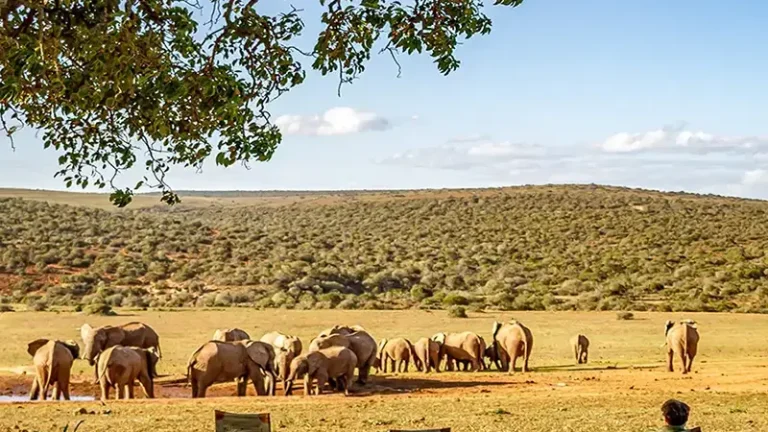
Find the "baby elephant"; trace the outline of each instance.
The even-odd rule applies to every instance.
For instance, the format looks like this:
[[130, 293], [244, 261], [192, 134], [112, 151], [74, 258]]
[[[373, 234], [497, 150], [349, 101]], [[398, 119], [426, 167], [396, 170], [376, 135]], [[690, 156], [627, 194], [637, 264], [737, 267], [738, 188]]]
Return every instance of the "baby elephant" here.
[[70, 399], [69, 389], [71, 368], [74, 360], [79, 357], [79, 347], [75, 341], [64, 342], [45, 339], [38, 339], [28, 344], [28, 352], [33, 358], [36, 374], [30, 392], [30, 400], [41, 399], [46, 400], [49, 388], [55, 385], [53, 393], [53, 399], [58, 399], [62, 397], [66, 400]]
[[159, 357], [153, 348], [148, 349], [132, 347], [125, 347], [118, 345], [106, 350], [98, 355], [96, 371], [101, 390], [101, 400], [107, 400], [109, 396], [109, 388], [116, 389], [115, 399], [134, 399], [134, 382], [138, 379], [146, 398], [154, 398], [153, 379], [156, 375], [155, 368]]
[[316, 380], [316, 386], [313, 393], [320, 396], [326, 383], [331, 379], [335, 380], [339, 391], [343, 390], [345, 395], [349, 395], [350, 388], [354, 377], [354, 373], [358, 360], [354, 352], [348, 348], [342, 347], [331, 347], [304, 354], [294, 358], [290, 365], [285, 394], [292, 395], [292, 385], [295, 380], [304, 377], [304, 388], [306, 396], [313, 394], [312, 383]]
[[578, 364], [586, 364], [588, 361], [589, 339], [583, 334], [578, 334], [571, 339], [571, 345], [573, 349], [576, 360]]

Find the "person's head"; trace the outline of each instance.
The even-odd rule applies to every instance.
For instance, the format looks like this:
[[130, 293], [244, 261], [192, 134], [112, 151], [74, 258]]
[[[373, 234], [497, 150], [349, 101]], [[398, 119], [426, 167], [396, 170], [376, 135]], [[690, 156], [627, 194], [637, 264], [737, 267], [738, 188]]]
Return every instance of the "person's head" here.
[[684, 426], [688, 421], [690, 407], [686, 404], [680, 401], [674, 399], [670, 399], [663, 404], [661, 408], [662, 413], [667, 424], [671, 426]]

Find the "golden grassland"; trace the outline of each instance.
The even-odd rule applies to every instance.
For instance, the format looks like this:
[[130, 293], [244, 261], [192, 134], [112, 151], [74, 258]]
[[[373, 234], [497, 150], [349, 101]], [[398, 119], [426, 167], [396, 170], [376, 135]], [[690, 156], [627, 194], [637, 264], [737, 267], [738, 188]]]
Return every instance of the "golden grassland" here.
[[[218, 397], [200, 401], [188, 399], [190, 391], [182, 385], [158, 385], [159, 400], [99, 403], [74, 401], [67, 403], [0, 404], [0, 430], [47, 430], [85, 419], [80, 431], [207, 431], [213, 429], [213, 409], [241, 412], [271, 412], [275, 431], [318, 431], [411, 429], [450, 426], [457, 431], [647, 431], [659, 427], [659, 407], [666, 398], [677, 397], [693, 405], [692, 422], [708, 431], [768, 431], [768, 316], [733, 314], [689, 314], [637, 313], [635, 321], [618, 321], [614, 313], [580, 312], [515, 312], [471, 314], [469, 319], [451, 319], [443, 311], [260, 311], [236, 308], [217, 310], [153, 311], [122, 311], [118, 317], [91, 317], [69, 312], [21, 312], [0, 314], [0, 324], [7, 334], [0, 350], [0, 366], [5, 372], [7, 394], [11, 371], [31, 363], [25, 349], [27, 341], [40, 337], [79, 339], [77, 328], [86, 321], [92, 325], [117, 324], [132, 320], [143, 321], [159, 331], [164, 356], [159, 368], [167, 383], [182, 376], [188, 355], [219, 327], [241, 327], [255, 339], [273, 328], [308, 339], [334, 323], [361, 324], [376, 338], [404, 336], [413, 340], [440, 331], [475, 330], [488, 340], [493, 320], [519, 319], [532, 329], [535, 340], [530, 373], [511, 376], [500, 372], [423, 374], [414, 372], [376, 376], [367, 388], [358, 388], [355, 396], [247, 398]], [[662, 327], [666, 319], [693, 318], [698, 322], [702, 337], [693, 375], [685, 376], [665, 372]], [[592, 342], [589, 365], [575, 367], [567, 340], [578, 331], [587, 334]], [[84, 362], [76, 362], [76, 385], [91, 376]], [[234, 395], [233, 385], [220, 385], [217, 394]], [[75, 414], [81, 407], [94, 414]]]

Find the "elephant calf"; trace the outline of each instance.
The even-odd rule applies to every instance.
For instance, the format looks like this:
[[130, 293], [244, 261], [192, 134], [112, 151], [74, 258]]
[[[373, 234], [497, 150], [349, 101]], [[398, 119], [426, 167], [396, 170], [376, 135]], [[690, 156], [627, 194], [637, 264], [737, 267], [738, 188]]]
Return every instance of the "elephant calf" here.
[[313, 395], [312, 382], [316, 381], [313, 394], [320, 395], [326, 383], [330, 380], [335, 380], [337, 390], [344, 391], [345, 395], [349, 395], [358, 361], [356, 354], [349, 348], [335, 346], [310, 352], [295, 358], [291, 362], [285, 395], [291, 395], [293, 382], [297, 379], [304, 377], [304, 385], [305, 395]]
[[29, 343], [27, 351], [33, 358], [33, 363], [36, 371], [36, 375], [29, 394], [30, 400], [40, 399], [46, 400], [50, 386], [55, 386], [53, 393], [53, 399], [58, 399], [62, 397], [66, 400], [70, 399], [69, 389], [71, 369], [74, 361], [79, 355], [79, 347], [75, 341], [64, 342], [45, 339], [39, 339]]
[[378, 349], [377, 359], [375, 364], [377, 369], [381, 369], [385, 374], [387, 371], [387, 364], [390, 363], [392, 372], [407, 372], [411, 360], [416, 358], [414, 348], [409, 340], [402, 338], [394, 339], [383, 339], [379, 342]]
[[588, 354], [590, 342], [586, 336], [582, 334], [578, 334], [573, 337], [570, 342], [577, 362], [579, 364], [586, 364], [588, 361]]
[[100, 353], [97, 359], [96, 372], [101, 391], [101, 400], [108, 400], [110, 387], [115, 389], [115, 399], [134, 399], [134, 382], [138, 379], [146, 398], [154, 398], [154, 384], [153, 379], [156, 374], [156, 365], [159, 358], [154, 349], [148, 349], [133, 347], [126, 347], [117, 345]]

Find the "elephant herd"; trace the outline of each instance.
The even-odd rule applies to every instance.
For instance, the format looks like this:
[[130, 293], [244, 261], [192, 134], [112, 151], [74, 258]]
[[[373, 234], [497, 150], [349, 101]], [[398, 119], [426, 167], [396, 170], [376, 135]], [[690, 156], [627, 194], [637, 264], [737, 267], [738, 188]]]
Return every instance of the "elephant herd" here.
[[[533, 345], [533, 335], [530, 329], [517, 320], [504, 323], [494, 322], [490, 344], [475, 332], [441, 333], [419, 339], [414, 345], [406, 338], [383, 339], [378, 342], [361, 326], [337, 325], [323, 331], [311, 340], [306, 350], [298, 337], [276, 332], [267, 333], [255, 341], [242, 329], [217, 329], [212, 339], [195, 350], [187, 362], [186, 375], [194, 398], [202, 398], [213, 383], [236, 382], [237, 396], [244, 396], [250, 381], [257, 395], [275, 395], [277, 381], [281, 381], [286, 395], [291, 395], [294, 383], [302, 378], [305, 395], [318, 395], [327, 389], [348, 394], [354, 384], [366, 385], [372, 368], [378, 371], [407, 372], [411, 363], [420, 372], [465, 370], [474, 371], [489, 370], [494, 364], [498, 370], [514, 373], [520, 359], [522, 372], [527, 372]], [[70, 370], [75, 359], [82, 358], [94, 367], [94, 377], [100, 388], [102, 400], [108, 399], [110, 390], [115, 389], [115, 398], [134, 398], [134, 385], [137, 380], [147, 398], [153, 398], [157, 362], [162, 357], [158, 333], [143, 323], [134, 322], [118, 326], [91, 327], [87, 324], [81, 326], [82, 352], [77, 342], [39, 339], [28, 344], [28, 352], [33, 358], [36, 374], [30, 393], [30, 399], [46, 399], [50, 388], [54, 399], [69, 399]], [[676, 356], [683, 362], [682, 373], [690, 373], [699, 338], [696, 322], [688, 320], [678, 322], [666, 321], [665, 332], [669, 371], [673, 371], [673, 361]], [[584, 334], [577, 334], [570, 341], [577, 364], [587, 363], [589, 356], [589, 340]]]

